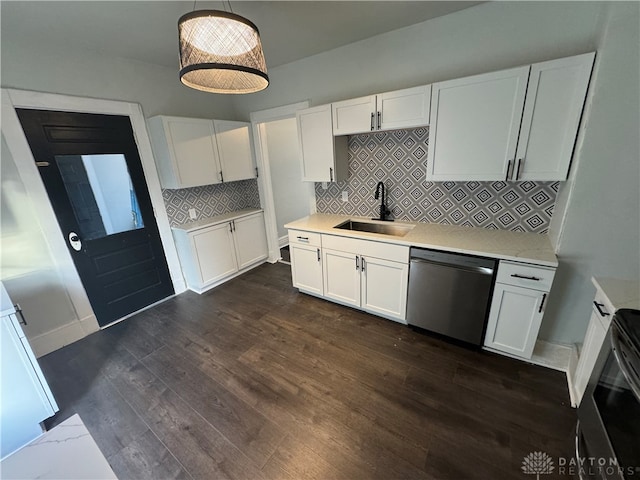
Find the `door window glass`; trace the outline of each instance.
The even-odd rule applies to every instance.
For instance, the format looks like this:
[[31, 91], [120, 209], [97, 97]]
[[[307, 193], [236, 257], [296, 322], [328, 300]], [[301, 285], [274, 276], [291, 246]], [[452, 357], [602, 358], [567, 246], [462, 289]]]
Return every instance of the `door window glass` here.
[[82, 240], [90, 240], [144, 227], [137, 199], [123, 154], [97, 154], [95, 155], [59, 155], [55, 157], [61, 175], [80, 230], [78, 233]]

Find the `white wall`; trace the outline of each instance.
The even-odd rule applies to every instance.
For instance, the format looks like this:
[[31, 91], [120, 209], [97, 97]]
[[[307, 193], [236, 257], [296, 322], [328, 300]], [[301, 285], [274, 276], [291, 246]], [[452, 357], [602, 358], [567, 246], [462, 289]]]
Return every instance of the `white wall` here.
[[[540, 335], [542, 339], [563, 343], [582, 342], [593, 294], [590, 277], [596, 275], [638, 278], [640, 251], [638, 217], [639, 206], [638, 169], [638, 58], [639, 54], [637, 2], [492, 2], [365, 40], [270, 70], [271, 83], [268, 89], [249, 98], [237, 99], [239, 114], [306, 99], [317, 105], [348, 98], [469, 75], [597, 50], [597, 74], [592, 85], [593, 101], [581, 135], [582, 143], [572, 166], [572, 179], [561, 191], [551, 236], [558, 243], [558, 253], [561, 264]], [[568, 215], [563, 236], [560, 231], [564, 208]]]
[[[603, 4], [599, 2], [490, 2], [478, 6], [374, 37], [269, 70], [271, 82], [265, 91], [235, 100], [241, 117], [249, 112], [309, 99], [314, 106], [343, 99], [501, 69], [595, 50]], [[363, 15], [367, 6], [363, 2]]]
[[[44, 333], [58, 329], [67, 328], [78, 332], [80, 337], [84, 335], [74, 308], [62, 279], [58, 273], [58, 266], [45, 238], [30, 197], [27, 192], [2, 134], [1, 173], [0, 258], [0, 277], [13, 301], [20, 304], [28, 323], [23, 327], [28, 338], [37, 340]], [[38, 344], [33, 347], [38, 355]]]
[[640, 276], [640, 147], [638, 136], [640, 124], [640, 4], [636, 2], [611, 2], [598, 49], [598, 55], [592, 83], [592, 101], [587, 110], [577, 162], [556, 206], [552, 234], [558, 238], [558, 255], [561, 261], [541, 332], [541, 336], [567, 342], [581, 341], [585, 333], [595, 290], [590, 281], [591, 276], [608, 276], [638, 280]]
[[120, 58], [106, 56], [102, 53], [86, 51], [71, 42], [64, 46], [18, 43], [2, 36], [1, 49], [1, 72], [0, 83], [2, 87], [104, 99], [127, 101], [141, 104], [145, 117], [161, 114], [208, 118], [235, 119], [232, 99], [228, 96], [214, 95], [194, 90], [181, 84], [178, 77], [178, 66], [174, 69]]
[[283, 227], [287, 223], [310, 214], [310, 198], [313, 194], [313, 183], [307, 182], [302, 182], [301, 164], [299, 158], [296, 118], [290, 118], [266, 123], [262, 125], [266, 140], [268, 160], [270, 169], [277, 226], [279, 239], [287, 236], [287, 230]]

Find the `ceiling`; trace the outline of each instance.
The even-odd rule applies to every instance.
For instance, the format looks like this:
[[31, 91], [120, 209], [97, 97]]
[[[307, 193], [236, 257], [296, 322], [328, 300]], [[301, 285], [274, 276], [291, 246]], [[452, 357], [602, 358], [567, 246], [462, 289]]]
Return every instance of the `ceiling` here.
[[[79, 48], [173, 68], [177, 66], [177, 21], [180, 16], [193, 10], [194, 2], [166, 1], [1, 1], [1, 42], [20, 42], [57, 46], [71, 50]], [[383, 33], [467, 8], [483, 2], [469, 1], [231, 1], [232, 12], [244, 16], [255, 23], [260, 31], [268, 67], [274, 67]], [[195, 1], [196, 10], [205, 9], [228, 10], [228, 3], [204, 1]]]

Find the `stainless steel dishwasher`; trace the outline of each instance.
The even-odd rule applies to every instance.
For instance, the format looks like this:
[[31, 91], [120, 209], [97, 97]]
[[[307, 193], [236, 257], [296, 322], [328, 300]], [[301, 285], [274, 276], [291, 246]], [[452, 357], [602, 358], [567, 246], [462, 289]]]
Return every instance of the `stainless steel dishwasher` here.
[[411, 247], [407, 312], [407, 323], [475, 345], [482, 345], [494, 281], [497, 260], [461, 254], [456, 254]]

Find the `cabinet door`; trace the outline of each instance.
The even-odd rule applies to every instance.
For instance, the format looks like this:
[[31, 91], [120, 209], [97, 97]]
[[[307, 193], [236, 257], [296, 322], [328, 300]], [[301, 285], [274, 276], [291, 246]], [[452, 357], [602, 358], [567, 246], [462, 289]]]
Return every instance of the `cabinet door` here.
[[321, 249], [318, 247], [306, 245], [299, 245], [290, 245], [292, 276], [293, 286], [302, 290], [319, 295], [324, 295]]
[[331, 105], [325, 105], [300, 111], [296, 113], [300, 154], [302, 162], [302, 181], [329, 182], [346, 180], [348, 174], [347, 157], [347, 138], [334, 138], [332, 128]]
[[408, 276], [408, 265], [401, 263], [370, 257], [361, 257], [361, 271], [362, 291], [361, 304], [362, 308], [372, 313], [395, 319], [405, 323]]
[[530, 66], [512, 69], [434, 84], [432, 88], [430, 127], [430, 141], [427, 157], [427, 179], [433, 181], [467, 180], [490, 181], [506, 179], [509, 165], [513, 166], [529, 71]]
[[517, 151], [517, 167], [513, 176], [514, 180], [562, 181], [566, 179], [572, 155], [587, 91], [595, 54], [591, 53], [582, 55], [545, 62], [532, 65], [529, 79], [520, 135]]
[[232, 231], [232, 224], [229, 222], [200, 231], [194, 234], [192, 238], [193, 248], [200, 274], [201, 285], [204, 285], [218, 281], [238, 271]]
[[431, 86], [427, 85], [418, 87], [385, 93], [377, 95], [377, 109], [381, 114], [379, 130], [387, 130], [425, 126], [429, 124], [431, 93]]
[[0, 317], [1, 361], [0, 365], [1, 369], [0, 375], [2, 398], [0, 441], [0, 458], [6, 456], [42, 434], [42, 430], [39, 423], [55, 413], [39, 379], [42, 373], [28, 345], [24, 345], [14, 325], [20, 330], [15, 314]]
[[214, 124], [222, 174], [222, 178], [224, 182], [234, 181], [255, 178], [256, 176], [255, 164], [251, 139], [250, 124], [245, 122], [228, 121], [214, 120]]
[[511, 285], [496, 283], [492, 301], [485, 339], [485, 346], [527, 359], [531, 358], [532, 354], [543, 315], [542, 304], [548, 293]]
[[163, 120], [169, 154], [175, 170], [179, 187], [184, 188], [219, 183], [219, 160], [212, 120], [182, 118], [176, 117], [164, 117]]
[[606, 336], [607, 330], [602, 324], [599, 317], [599, 313], [594, 310], [591, 315], [590, 320], [583, 344], [575, 374], [574, 386], [574, 390], [577, 396], [577, 403], [579, 404], [586, 388], [587, 384], [596, 361], [601, 347]]
[[377, 129], [376, 100], [376, 95], [369, 96], [332, 103], [333, 125], [333, 135], [337, 136], [371, 132], [372, 130]]
[[265, 226], [262, 212], [257, 214], [248, 216], [237, 219], [233, 221], [234, 237], [236, 249], [238, 268], [242, 269], [261, 260], [267, 258], [268, 251]]
[[328, 298], [344, 304], [356, 307], [360, 307], [360, 290], [361, 286], [360, 277], [359, 257], [355, 254], [326, 249], [323, 249], [324, 285], [324, 295]]

